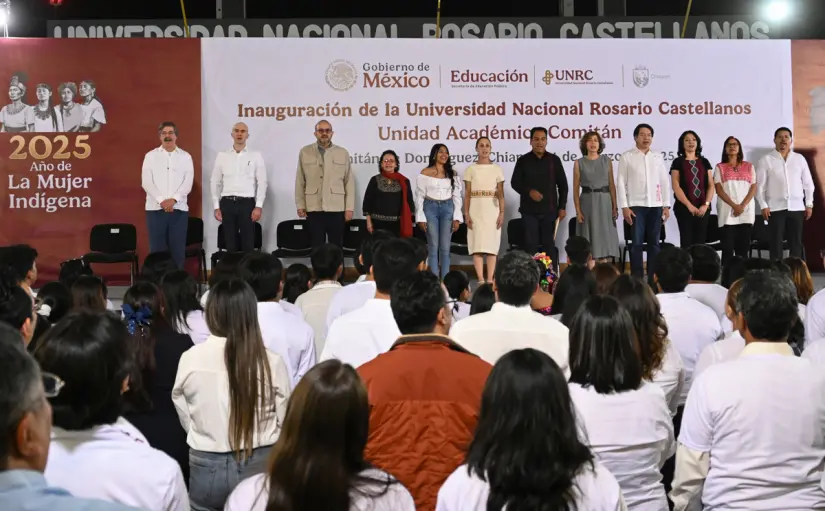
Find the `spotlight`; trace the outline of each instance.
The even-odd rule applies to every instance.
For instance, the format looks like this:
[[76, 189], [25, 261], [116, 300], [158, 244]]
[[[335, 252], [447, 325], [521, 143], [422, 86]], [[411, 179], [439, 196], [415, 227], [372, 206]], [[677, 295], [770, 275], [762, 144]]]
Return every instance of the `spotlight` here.
[[0, 37], [9, 37], [8, 28], [8, 24], [10, 17], [11, 0], [0, 0]]
[[788, 0], [773, 0], [766, 6], [765, 13], [768, 19], [779, 22], [786, 20], [790, 13], [790, 6]]

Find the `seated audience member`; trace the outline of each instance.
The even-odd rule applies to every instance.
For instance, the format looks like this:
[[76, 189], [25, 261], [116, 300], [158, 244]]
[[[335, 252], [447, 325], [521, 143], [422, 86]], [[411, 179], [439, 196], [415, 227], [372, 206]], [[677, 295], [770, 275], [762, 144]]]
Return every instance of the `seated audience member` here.
[[154, 252], [147, 255], [144, 260], [141, 270], [139, 280], [152, 283], [159, 286], [163, 276], [172, 271], [178, 270], [178, 267], [173, 258], [170, 252], [166, 251]]
[[417, 258], [419, 262], [418, 269], [420, 271], [425, 271], [429, 269], [428, 258], [428, 248], [426, 242], [417, 238], [405, 238], [412, 246]]
[[492, 364], [509, 351], [530, 347], [540, 350], [551, 356], [564, 371], [568, 371], [568, 329], [558, 321], [533, 311], [530, 306], [533, 295], [540, 283], [537, 267], [531, 256], [521, 251], [511, 251], [501, 257], [495, 269], [493, 286], [498, 299], [489, 312], [473, 315], [455, 324], [450, 333], [453, 339], [466, 349]]
[[492, 284], [486, 283], [478, 286], [472, 296], [470, 307], [470, 316], [487, 312], [491, 310], [496, 301], [496, 294]]
[[745, 272], [744, 267], [745, 259], [737, 256], [733, 256], [728, 263], [722, 266], [720, 285], [729, 290], [733, 283], [742, 278]]
[[70, 290], [65, 285], [58, 281], [54, 281], [43, 285], [39, 290], [36, 300], [38, 314], [52, 324], [56, 323], [62, 319], [72, 308], [72, 298]]
[[225, 511], [265, 511], [269, 509], [312, 510], [327, 510], [416, 511], [411, 494], [396, 479], [381, 470], [371, 467], [364, 456], [369, 430], [369, 405], [366, 388], [355, 370], [337, 360], [329, 360], [314, 367], [307, 373], [295, 389], [288, 404], [283, 429], [272, 451], [267, 472], [245, 479], [234, 489], [227, 502]]
[[246, 254], [238, 267], [240, 277], [251, 287], [257, 298], [258, 319], [264, 346], [275, 353], [280, 355], [287, 367], [293, 388], [301, 378], [317, 361], [312, 328], [303, 319], [287, 312], [278, 298], [282, 285], [283, 265], [276, 256], [263, 252], [251, 252]]
[[172, 399], [187, 437], [189, 448], [190, 477], [189, 486], [193, 510], [221, 511], [229, 495], [242, 479], [264, 472], [270, 448], [278, 438], [290, 392], [290, 378], [286, 365], [280, 355], [265, 348], [260, 331], [256, 296], [251, 287], [240, 279], [221, 280], [213, 289], [206, 308], [207, 323], [212, 334], [205, 343], [192, 347], [181, 358], [172, 394]]
[[[685, 368], [685, 379], [678, 405], [683, 406], [692, 383], [695, 365], [702, 350], [722, 337], [722, 330], [719, 319], [714, 310], [689, 296], [685, 291], [690, 279], [692, 268], [692, 260], [687, 251], [677, 247], [665, 247], [657, 256], [653, 280], [659, 291], [658, 298], [663, 316], [667, 325], [670, 340], [678, 350]], [[677, 435], [679, 418], [678, 414], [675, 420]]]
[[284, 281], [281, 298], [284, 303], [295, 304], [298, 298], [310, 290], [313, 286], [312, 272], [309, 267], [301, 263], [295, 263], [287, 267], [284, 273]]
[[590, 297], [596, 294], [597, 283], [591, 269], [582, 265], [569, 265], [562, 273], [555, 288], [552, 310], [552, 317], [569, 327], [570, 323], [582, 304]]
[[[58, 281], [61, 283], [70, 291], [75, 281], [82, 276], [95, 276], [91, 267], [81, 259], [74, 259], [61, 263]], [[112, 311], [118, 311], [110, 299], [106, 298], [106, 309]], [[108, 292], [104, 284], [104, 291]]]
[[[811, 343], [816, 340], [825, 338], [825, 288], [814, 294], [809, 300], [806, 309], [806, 315], [804, 325], [806, 343]], [[825, 262], [825, 254], [823, 254], [823, 262]]]
[[552, 305], [554, 300], [553, 291], [557, 278], [552, 259], [544, 253], [538, 253], [533, 256], [539, 276], [539, 285], [532, 296], [530, 305], [531, 309], [543, 315], [548, 316], [552, 315]]
[[107, 300], [108, 290], [106, 285], [100, 277], [82, 275], [77, 278], [71, 286], [72, 302], [72, 311], [103, 311], [107, 310]]
[[586, 434], [586, 441], [596, 456], [617, 479], [629, 509], [666, 510], [668, 505], [660, 471], [666, 460], [675, 453], [673, 424], [664, 393], [660, 387], [644, 380], [642, 365], [636, 350], [636, 339], [633, 322], [630, 315], [617, 299], [609, 296], [594, 296], [586, 301], [575, 317], [570, 328], [570, 394]]
[[[212, 288], [222, 281], [237, 278], [238, 270], [238, 266], [245, 255], [245, 252], [225, 252], [213, 268], [208, 281], [208, 289]], [[206, 308], [209, 291], [207, 289], [200, 298], [201, 305]]]
[[[365, 456], [372, 464], [396, 477], [413, 494], [417, 511], [434, 511], [438, 491], [445, 479], [460, 463], [476, 425], [481, 394], [491, 366], [447, 337], [453, 318], [446, 302], [446, 294], [437, 276], [426, 271], [407, 274], [396, 282], [391, 299], [391, 310], [401, 334], [386, 354], [381, 354], [357, 369], [368, 391], [370, 410], [370, 430]], [[389, 241], [380, 247], [376, 259], [377, 265], [382, 253], [395, 242]]]
[[664, 393], [672, 416], [676, 414], [685, 378], [685, 369], [678, 351], [674, 345], [668, 338], [668, 329], [664, 318], [661, 313], [659, 302], [647, 283], [636, 277], [626, 274], [619, 277], [610, 288], [609, 295], [617, 299], [629, 313], [634, 325], [644, 379], [658, 385]]
[[32, 287], [38, 279], [38, 272], [36, 262], [38, 255], [37, 250], [28, 245], [22, 244], [4, 247], [0, 259], [4, 265], [10, 268], [14, 276], [16, 283], [22, 287], [30, 297], [35, 297]]
[[133, 357], [129, 380], [129, 390], [125, 393], [126, 405], [124, 417], [144, 435], [151, 446], [164, 452], [177, 461], [181, 468], [185, 482], [189, 479], [188, 447], [186, 443], [186, 434], [180, 424], [171, 396], [180, 359], [183, 353], [194, 345], [188, 335], [177, 333], [165, 319], [161, 313], [163, 300], [160, 290], [148, 280], [138, 283], [127, 290], [123, 298], [123, 318], [126, 324]]
[[692, 267], [690, 281], [685, 290], [690, 297], [711, 308], [721, 320], [725, 315], [725, 306], [728, 289], [716, 283], [720, 276], [721, 270], [721, 261], [715, 249], [707, 245], [700, 244], [691, 246], [687, 251], [692, 261]]
[[520, 509], [538, 509], [596, 511], [625, 510], [621, 489], [615, 477], [600, 463], [580, 437], [575, 408], [569, 392], [565, 375], [551, 357], [533, 349], [510, 351], [497, 362], [484, 386], [479, 419], [464, 463], [451, 474], [438, 493], [438, 511], [466, 511]]
[[137, 509], [109, 502], [77, 498], [65, 490], [49, 486], [43, 474], [46, 466], [49, 450], [52, 415], [47, 397], [54, 397], [59, 394], [63, 382], [53, 375], [41, 373], [37, 363], [22, 347], [18, 332], [6, 325], [0, 325], [0, 415], [3, 425], [3, 436], [0, 449], [0, 505], [4, 511], [124, 511]]
[[590, 240], [582, 236], [570, 236], [565, 245], [565, 252], [566, 252], [569, 265], [577, 265], [584, 266], [591, 270], [595, 266], [596, 262], [592, 255]]
[[318, 355], [322, 352], [328, 328], [326, 320], [330, 305], [336, 294], [343, 288], [339, 281], [343, 272], [343, 253], [341, 248], [329, 243], [316, 248], [311, 255], [312, 270], [315, 281], [313, 287], [296, 299], [295, 304], [302, 312], [303, 317], [312, 328], [314, 333], [315, 351]]
[[179, 334], [188, 335], [194, 344], [204, 343], [210, 334], [206, 323], [204, 311], [198, 298], [199, 290], [197, 280], [184, 270], [175, 270], [164, 275], [161, 281], [160, 286], [163, 296], [163, 315], [166, 322]]
[[[745, 340], [739, 332], [735, 330], [726, 334], [724, 338], [705, 347], [698, 358], [694, 372], [694, 379], [712, 365], [735, 359], [745, 347]], [[736, 302], [744, 280], [741, 279], [733, 283], [728, 292], [726, 303], [726, 317], [729, 321], [733, 322], [738, 313], [736, 306]]]
[[806, 308], [809, 301], [814, 293], [814, 283], [811, 275], [806, 263], [802, 259], [795, 257], [789, 257], [783, 260], [784, 264], [787, 265], [791, 272], [791, 276], [797, 291], [797, 296], [799, 304], [799, 312], [801, 321], [804, 323], [806, 315]]
[[447, 273], [444, 278], [443, 282], [448, 294], [454, 322], [469, 316], [471, 305], [466, 301], [470, 298], [469, 282], [469, 278], [465, 272], [454, 270]]
[[616, 265], [612, 263], [602, 262], [603, 263], [598, 263], [593, 267], [592, 272], [596, 282], [596, 289], [595, 294], [600, 295], [607, 295], [611, 286], [621, 275]]
[[700, 500], [705, 510], [726, 509], [825, 510], [825, 490], [822, 483], [825, 454], [825, 400], [817, 398], [825, 394], [825, 372], [811, 361], [795, 356], [788, 344], [788, 336], [798, 317], [796, 290], [791, 281], [777, 272], [752, 272], [745, 276], [736, 303], [735, 329], [742, 334], [746, 345], [738, 357], [725, 363], [710, 367], [694, 382], [685, 407], [676, 460], [676, 472], [671, 497], [677, 511], [683, 510]]
[[336, 319], [329, 328], [327, 338], [320, 361], [336, 358], [357, 368], [379, 355], [388, 351], [400, 335], [390, 303], [393, 286], [400, 279], [416, 272], [419, 260], [406, 239], [394, 238], [380, 242], [374, 255], [370, 271], [376, 287], [375, 297], [368, 300], [363, 306]]
[[54, 426], [45, 475], [50, 484], [65, 488], [75, 496], [100, 499], [147, 509], [184, 511], [189, 509], [189, 502], [181, 470], [177, 463], [165, 453], [150, 446], [143, 434], [123, 417], [124, 394], [129, 388], [129, 375], [132, 359], [127, 328], [121, 319], [112, 313], [104, 311], [83, 311], [70, 314], [50, 330], [35, 354], [42, 370], [58, 377], [64, 384], [58, 395], [50, 398]]
[[375, 282], [370, 272], [373, 262], [374, 251], [380, 243], [394, 237], [390, 232], [383, 230], [377, 230], [370, 234], [366, 234], [360, 248], [359, 263], [365, 271], [365, 279], [359, 279], [356, 283], [346, 286], [335, 295], [330, 304], [326, 319], [327, 323], [327, 333], [335, 319], [364, 305], [367, 301], [375, 296], [376, 290]]
[[16, 282], [13, 274], [8, 269], [4, 270], [0, 269], [0, 322], [10, 326], [20, 333], [24, 346], [28, 346], [32, 341], [35, 335], [38, 316], [35, 312], [35, 305], [31, 296], [20, 286]]

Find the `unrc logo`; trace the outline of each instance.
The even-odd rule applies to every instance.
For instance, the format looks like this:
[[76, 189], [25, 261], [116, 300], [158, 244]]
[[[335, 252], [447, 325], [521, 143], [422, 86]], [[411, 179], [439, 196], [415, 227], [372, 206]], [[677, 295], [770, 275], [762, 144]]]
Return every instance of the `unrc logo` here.
[[354, 87], [357, 81], [358, 70], [353, 64], [346, 60], [339, 59], [330, 63], [326, 70], [325, 76], [326, 82], [333, 90], [340, 91], [346, 91]]

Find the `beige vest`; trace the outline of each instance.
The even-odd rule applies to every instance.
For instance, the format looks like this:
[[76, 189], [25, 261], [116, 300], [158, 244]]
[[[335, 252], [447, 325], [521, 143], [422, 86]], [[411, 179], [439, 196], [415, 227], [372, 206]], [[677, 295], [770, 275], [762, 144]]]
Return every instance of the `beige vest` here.
[[323, 157], [316, 143], [312, 143], [300, 149], [298, 167], [296, 172], [295, 197], [297, 209], [311, 212], [322, 211], [331, 212], [354, 211], [354, 177], [351, 170], [350, 159], [348, 151], [340, 146], [332, 145], [324, 151]]

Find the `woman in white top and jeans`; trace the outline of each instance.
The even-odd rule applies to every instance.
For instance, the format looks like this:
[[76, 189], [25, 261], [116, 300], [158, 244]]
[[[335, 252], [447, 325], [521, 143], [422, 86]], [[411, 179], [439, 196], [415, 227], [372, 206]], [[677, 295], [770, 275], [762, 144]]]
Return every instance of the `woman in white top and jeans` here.
[[231, 491], [244, 479], [264, 470], [269, 448], [278, 438], [290, 388], [289, 374], [282, 358], [264, 347], [258, 321], [256, 296], [249, 285], [237, 278], [220, 282], [211, 289], [206, 311], [207, 324], [212, 334], [204, 343], [193, 347], [181, 357], [172, 395], [181, 423], [187, 432], [187, 441], [190, 448], [190, 502], [193, 511], [221, 511]]
[[736, 137], [730, 136], [725, 141], [721, 161], [714, 170], [714, 180], [718, 197], [717, 208], [718, 223], [722, 242], [722, 263], [724, 267], [734, 255], [745, 258], [749, 257], [752, 230], [755, 219], [755, 208], [753, 198], [757, 191], [756, 174], [752, 163], [743, 160], [743, 152], [741, 144]]
[[270, 509], [284, 511], [322, 510], [327, 511], [416, 511], [413, 498], [403, 485], [385, 472], [371, 467], [363, 457], [369, 430], [369, 406], [366, 389], [354, 368], [334, 358], [314, 366], [297, 385], [289, 403], [282, 433], [272, 451], [268, 471], [244, 480], [228, 499], [225, 511], [264, 511]]
[[428, 263], [431, 270], [442, 279], [450, 270], [450, 249], [452, 233], [458, 230], [459, 224], [463, 221], [462, 208], [462, 189], [461, 180], [453, 168], [446, 145], [438, 143], [433, 146], [430, 153], [428, 167], [422, 170], [416, 181], [416, 220], [419, 227], [427, 234], [428, 254]]

